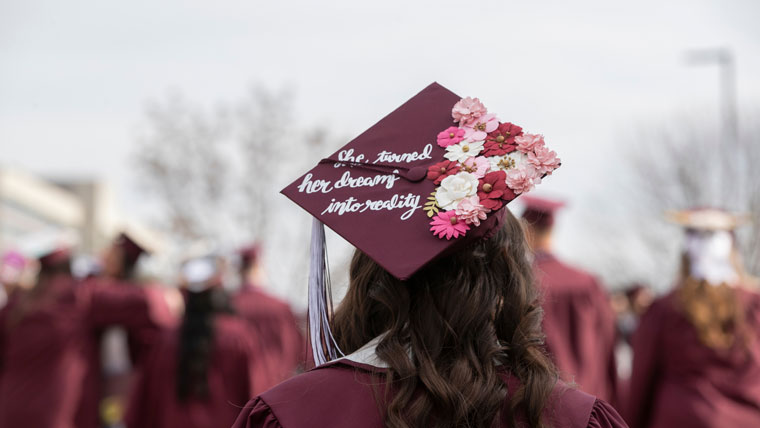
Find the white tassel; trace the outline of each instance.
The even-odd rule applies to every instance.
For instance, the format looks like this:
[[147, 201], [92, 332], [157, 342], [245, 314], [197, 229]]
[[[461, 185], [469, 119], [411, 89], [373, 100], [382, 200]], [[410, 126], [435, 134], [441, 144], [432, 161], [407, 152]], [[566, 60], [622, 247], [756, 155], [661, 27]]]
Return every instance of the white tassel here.
[[315, 364], [318, 366], [344, 355], [340, 350], [332, 335], [329, 323], [333, 313], [332, 297], [329, 273], [329, 262], [327, 256], [324, 225], [315, 217], [312, 224], [312, 232], [310, 250], [310, 263], [308, 293], [308, 316], [310, 340]]

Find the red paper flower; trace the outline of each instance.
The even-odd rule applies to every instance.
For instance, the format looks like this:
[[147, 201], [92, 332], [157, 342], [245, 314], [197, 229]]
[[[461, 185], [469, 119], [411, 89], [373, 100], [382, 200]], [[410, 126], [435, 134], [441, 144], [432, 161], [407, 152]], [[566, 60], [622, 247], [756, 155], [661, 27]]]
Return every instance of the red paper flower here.
[[428, 168], [427, 179], [434, 180], [435, 185], [439, 185], [443, 179], [460, 171], [460, 167], [458, 163], [453, 161], [445, 160], [434, 165]]
[[516, 125], [509, 123], [501, 123], [496, 130], [489, 133], [485, 141], [483, 155], [488, 157], [493, 156], [501, 156], [516, 150], [515, 137], [522, 135], [522, 128]]
[[500, 209], [503, 205], [505, 200], [509, 201], [515, 198], [514, 192], [506, 186], [506, 173], [501, 170], [488, 173], [479, 181], [478, 192], [477, 194], [483, 207], [487, 208], [493, 211]]

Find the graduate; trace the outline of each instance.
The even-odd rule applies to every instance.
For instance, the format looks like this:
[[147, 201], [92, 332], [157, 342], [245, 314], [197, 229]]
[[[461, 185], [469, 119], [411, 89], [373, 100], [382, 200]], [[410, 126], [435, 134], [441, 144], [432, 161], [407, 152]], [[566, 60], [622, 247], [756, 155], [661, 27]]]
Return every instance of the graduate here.
[[236, 316], [222, 285], [221, 259], [212, 254], [187, 260], [181, 270], [186, 293], [186, 304], [181, 326], [163, 335], [161, 344], [154, 348], [140, 371], [131, 396], [126, 422], [128, 428], [205, 428], [228, 427], [234, 422], [240, 408], [250, 397], [262, 391], [267, 385], [267, 373], [263, 373], [258, 363], [261, 353], [245, 322]]
[[132, 287], [122, 287], [105, 281], [80, 283], [72, 277], [70, 269], [72, 242], [52, 236], [48, 250], [40, 252], [38, 277], [33, 288], [16, 293], [0, 314], [0, 428], [30, 427], [41, 428], [95, 428], [100, 426], [98, 416], [99, 379], [90, 375], [100, 367], [99, 333], [108, 326], [120, 325], [137, 338], [148, 336], [171, 322], [163, 297], [148, 290]]
[[564, 380], [576, 383], [581, 390], [614, 402], [616, 396], [617, 373], [615, 357], [616, 335], [616, 320], [608, 295], [603, 287], [594, 276], [559, 260], [552, 252], [552, 241], [556, 212], [565, 205], [561, 202], [530, 196], [520, 198], [525, 206], [522, 217], [527, 226], [530, 245], [534, 254], [534, 266], [536, 278], [543, 296], [544, 319], [543, 326], [546, 336], [546, 346]]
[[711, 428], [720, 427], [760, 427], [760, 296], [755, 289], [750, 289], [738, 256], [734, 232], [741, 219], [722, 210], [704, 208], [671, 213], [671, 219], [681, 225], [685, 231], [680, 277], [674, 290], [654, 302], [643, 316], [633, 338], [634, 356], [627, 416], [632, 427], [642, 428], [677, 427]]
[[243, 248], [239, 251], [240, 260], [239, 264], [241, 287], [234, 297], [234, 305], [237, 311], [248, 323], [252, 330], [254, 335], [261, 343], [261, 349], [269, 362], [272, 386], [290, 377], [303, 367], [306, 355], [306, 343], [300, 328], [299, 323], [292, 311], [289, 304], [263, 290], [262, 286], [264, 281], [263, 267], [260, 262], [261, 250], [259, 245], [254, 244]]
[[[100, 419], [106, 428], [117, 427], [122, 421], [126, 405], [128, 390], [134, 370], [140, 365], [143, 356], [158, 339], [159, 330], [154, 337], [143, 331], [140, 337], [136, 337], [120, 326], [112, 326], [99, 333], [101, 344], [101, 365], [91, 367], [87, 377], [92, 385], [99, 385], [91, 390], [94, 395], [91, 399], [99, 402]], [[134, 229], [120, 231], [101, 255], [101, 269], [95, 274], [89, 276], [85, 281], [95, 284], [103, 283], [128, 288], [150, 288], [152, 293], [163, 294], [165, 298], [170, 299], [169, 293], [176, 291], [156, 284], [146, 284], [138, 278], [138, 267], [140, 261], [155, 251], [149, 237], [134, 230]], [[172, 325], [178, 320], [174, 319]]]
[[[284, 382], [251, 400], [238, 417], [234, 428], [475, 427], [625, 427], [617, 412], [604, 401], [563, 384], [543, 350], [540, 309], [522, 227], [505, 205], [530, 190], [560, 165], [556, 153], [547, 148], [541, 135], [524, 132], [519, 126], [498, 119], [476, 98], [461, 98], [435, 82], [283, 190], [284, 194], [314, 216], [309, 277], [309, 330], [316, 368]], [[349, 268], [349, 287], [345, 298], [332, 316], [324, 224], [357, 247]]]

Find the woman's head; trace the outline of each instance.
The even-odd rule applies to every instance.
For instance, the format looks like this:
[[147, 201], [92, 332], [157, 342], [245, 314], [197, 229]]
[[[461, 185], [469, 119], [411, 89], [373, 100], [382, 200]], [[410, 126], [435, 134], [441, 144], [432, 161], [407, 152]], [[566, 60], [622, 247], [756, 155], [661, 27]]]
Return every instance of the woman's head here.
[[520, 378], [525, 388], [515, 395], [515, 404], [523, 407], [532, 425], [537, 426], [540, 413], [555, 380], [554, 370], [542, 351], [541, 314], [522, 228], [519, 222], [507, 210], [503, 226], [489, 239], [485, 239], [455, 253], [435, 260], [404, 282], [395, 278], [364, 254], [357, 250], [351, 263], [349, 292], [335, 314], [333, 331], [342, 351], [351, 353], [376, 336], [387, 333], [377, 347], [377, 354], [391, 367], [389, 375], [395, 394], [388, 404], [386, 423], [392, 427], [417, 426], [489, 426], [502, 407], [507, 390], [497, 372], [497, 365], [502, 364]]
[[726, 349], [733, 346], [738, 336], [743, 335], [744, 311], [735, 290], [745, 275], [736, 246], [735, 235], [729, 231], [714, 231], [698, 229], [687, 229], [681, 267], [681, 279], [677, 294], [684, 314], [695, 328], [700, 339], [704, 345], [716, 349]]

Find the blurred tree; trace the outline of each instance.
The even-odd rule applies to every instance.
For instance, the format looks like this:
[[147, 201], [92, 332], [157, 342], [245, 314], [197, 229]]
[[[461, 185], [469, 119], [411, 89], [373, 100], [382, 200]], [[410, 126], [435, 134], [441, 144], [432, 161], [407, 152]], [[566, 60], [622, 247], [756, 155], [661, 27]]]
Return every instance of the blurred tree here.
[[213, 234], [217, 216], [212, 208], [220, 206], [228, 189], [229, 161], [223, 153], [221, 146], [229, 133], [226, 119], [222, 111], [210, 115], [188, 102], [178, 93], [171, 93], [164, 102], [151, 102], [146, 109], [146, 124], [139, 138], [135, 156], [136, 174], [144, 190], [158, 202], [166, 215], [161, 218], [160, 226], [187, 242]]
[[[288, 209], [290, 203], [277, 193], [289, 180], [305, 171], [314, 159], [323, 157], [334, 145], [323, 128], [305, 129], [297, 124], [292, 115], [293, 94], [286, 90], [275, 92], [255, 87], [239, 100], [223, 104], [212, 110], [203, 109], [174, 92], [161, 101], [148, 103], [145, 113], [145, 119], [135, 146], [134, 159], [136, 177], [145, 193], [159, 208], [157, 226], [170, 235], [179, 246], [201, 239], [230, 248], [252, 240], [261, 241], [273, 260], [289, 257], [287, 269], [281, 272], [276, 264], [270, 265], [278, 281], [302, 284], [299, 276], [305, 276], [309, 225], [309, 217], [294, 209]], [[303, 254], [293, 253], [299, 239], [303, 241]]]

